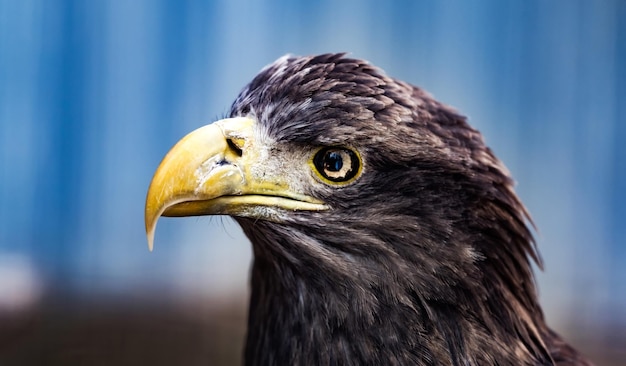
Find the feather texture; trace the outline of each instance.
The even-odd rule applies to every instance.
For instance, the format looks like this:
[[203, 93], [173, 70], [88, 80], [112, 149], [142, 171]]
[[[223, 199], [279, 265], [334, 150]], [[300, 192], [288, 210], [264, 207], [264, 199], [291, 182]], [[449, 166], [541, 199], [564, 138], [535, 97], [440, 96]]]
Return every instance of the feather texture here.
[[331, 209], [317, 212], [288, 212], [278, 222], [236, 218], [253, 244], [255, 258], [251, 275], [252, 290], [245, 360], [247, 365], [324, 365], [591, 365], [547, 326], [538, 300], [530, 261], [541, 263], [529, 225], [531, 218], [514, 191], [510, 173], [485, 144], [480, 133], [468, 125], [465, 117], [414, 86], [389, 77], [365, 61], [348, 58], [342, 54], [328, 54], [311, 57], [283, 57], [264, 69], [241, 93], [231, 108], [231, 116], [250, 116], [257, 120], [269, 150], [279, 156], [313, 146], [347, 146], [358, 150], [363, 160], [363, 173], [354, 183], [342, 186], [303, 185], [307, 195], [323, 200]]

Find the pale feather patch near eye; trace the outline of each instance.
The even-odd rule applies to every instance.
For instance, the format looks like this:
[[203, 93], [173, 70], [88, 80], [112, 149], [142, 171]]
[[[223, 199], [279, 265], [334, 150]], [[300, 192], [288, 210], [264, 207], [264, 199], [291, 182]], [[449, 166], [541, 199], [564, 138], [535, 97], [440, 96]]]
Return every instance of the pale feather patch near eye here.
[[308, 158], [311, 152], [307, 149], [294, 148], [293, 146], [287, 146], [278, 142], [268, 134], [264, 124], [257, 124], [254, 132], [253, 145], [250, 145], [250, 149], [256, 151], [257, 156], [256, 163], [248, 169], [253, 179], [264, 180], [269, 177], [281, 177], [282, 184], [285, 184], [290, 191], [305, 194], [310, 187], [310, 181], [308, 178]]

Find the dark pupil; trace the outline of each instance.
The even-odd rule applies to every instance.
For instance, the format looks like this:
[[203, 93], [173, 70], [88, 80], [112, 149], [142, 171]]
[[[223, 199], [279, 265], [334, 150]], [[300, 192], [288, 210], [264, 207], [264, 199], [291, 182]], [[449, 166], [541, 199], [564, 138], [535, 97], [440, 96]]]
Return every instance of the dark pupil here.
[[326, 170], [335, 172], [340, 171], [343, 165], [343, 163], [342, 158], [340, 154], [336, 152], [329, 152], [326, 157], [324, 164], [324, 166]]

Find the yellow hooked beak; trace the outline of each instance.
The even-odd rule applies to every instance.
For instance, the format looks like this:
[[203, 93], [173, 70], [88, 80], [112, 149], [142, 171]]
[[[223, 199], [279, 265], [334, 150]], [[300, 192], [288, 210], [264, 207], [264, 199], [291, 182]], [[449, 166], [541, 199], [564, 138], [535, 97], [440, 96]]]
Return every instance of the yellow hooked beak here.
[[160, 216], [193, 216], [226, 214], [253, 217], [260, 216], [256, 207], [261, 206], [280, 208], [288, 210], [323, 210], [328, 208], [320, 200], [292, 191], [284, 178], [270, 172], [259, 173], [259, 150], [254, 137], [255, 121], [249, 118], [240, 117], [221, 120], [193, 131], [178, 142], [167, 154], [157, 169], [148, 190], [145, 209], [145, 225], [149, 248], [153, 248], [154, 233], [157, 221]]

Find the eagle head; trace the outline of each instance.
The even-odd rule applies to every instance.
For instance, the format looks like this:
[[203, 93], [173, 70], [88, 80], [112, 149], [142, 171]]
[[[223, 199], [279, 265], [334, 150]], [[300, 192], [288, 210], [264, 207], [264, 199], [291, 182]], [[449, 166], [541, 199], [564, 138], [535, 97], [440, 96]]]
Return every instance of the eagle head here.
[[556, 358], [553, 343], [558, 337], [546, 327], [537, 298], [530, 261], [539, 261], [529, 226], [529, 215], [514, 191], [510, 174], [464, 117], [417, 87], [390, 77], [367, 62], [336, 53], [309, 57], [284, 56], [262, 70], [243, 90], [231, 107], [229, 117], [193, 131], [172, 148], [156, 171], [146, 200], [146, 229], [151, 248], [157, 219], [161, 216], [226, 215], [234, 217], [252, 243], [254, 258], [251, 275], [251, 295], [245, 356], [247, 364], [310, 364], [519, 365], [552, 364]]

